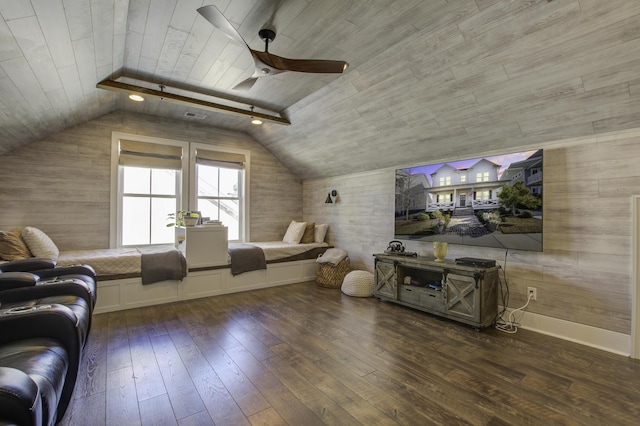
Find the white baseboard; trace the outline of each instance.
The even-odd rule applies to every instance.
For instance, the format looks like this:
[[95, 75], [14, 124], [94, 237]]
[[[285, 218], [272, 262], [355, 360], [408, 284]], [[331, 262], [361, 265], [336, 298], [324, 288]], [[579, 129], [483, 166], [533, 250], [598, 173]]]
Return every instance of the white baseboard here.
[[528, 312], [525, 312], [520, 321], [521, 328], [548, 335], [592, 347], [624, 356], [631, 356], [631, 336], [629, 335], [560, 319], [550, 317]]

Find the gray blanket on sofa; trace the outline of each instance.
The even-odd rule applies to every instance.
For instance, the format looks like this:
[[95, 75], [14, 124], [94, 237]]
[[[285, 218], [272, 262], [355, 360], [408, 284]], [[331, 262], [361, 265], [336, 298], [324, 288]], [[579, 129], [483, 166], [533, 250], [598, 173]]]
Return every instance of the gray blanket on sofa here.
[[263, 250], [259, 247], [249, 244], [233, 243], [229, 243], [228, 250], [230, 257], [231, 266], [230, 267], [233, 276], [246, 272], [263, 269], [266, 269], [266, 260]]
[[182, 280], [187, 274], [187, 266], [185, 257], [178, 249], [170, 249], [166, 251], [149, 250], [139, 249], [141, 253], [141, 277], [143, 285], [168, 280]]

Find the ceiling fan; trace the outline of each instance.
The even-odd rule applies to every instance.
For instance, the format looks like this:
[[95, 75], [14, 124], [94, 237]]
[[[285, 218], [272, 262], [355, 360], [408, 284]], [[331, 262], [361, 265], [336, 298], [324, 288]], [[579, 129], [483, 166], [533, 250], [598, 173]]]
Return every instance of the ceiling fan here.
[[216, 28], [220, 30], [230, 39], [247, 47], [253, 58], [255, 65], [255, 69], [252, 76], [235, 86], [233, 90], [248, 90], [254, 85], [258, 78], [277, 74], [288, 71], [311, 73], [342, 73], [347, 69], [348, 63], [344, 61], [304, 59], [290, 59], [282, 57], [269, 53], [268, 49], [269, 43], [275, 39], [276, 33], [270, 29], [261, 29], [258, 34], [261, 39], [265, 42], [265, 51], [262, 52], [251, 49], [233, 26], [214, 5], [199, 7], [196, 11]]

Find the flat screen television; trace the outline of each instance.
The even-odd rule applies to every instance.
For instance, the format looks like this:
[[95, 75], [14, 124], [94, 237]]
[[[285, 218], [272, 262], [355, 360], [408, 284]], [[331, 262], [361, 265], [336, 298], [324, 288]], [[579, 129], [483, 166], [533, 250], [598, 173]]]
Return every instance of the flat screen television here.
[[543, 251], [543, 222], [542, 213], [543, 191], [543, 150], [539, 149], [477, 158], [398, 169], [395, 172], [395, 239], [430, 242], [441, 241], [456, 244], [533, 251]]

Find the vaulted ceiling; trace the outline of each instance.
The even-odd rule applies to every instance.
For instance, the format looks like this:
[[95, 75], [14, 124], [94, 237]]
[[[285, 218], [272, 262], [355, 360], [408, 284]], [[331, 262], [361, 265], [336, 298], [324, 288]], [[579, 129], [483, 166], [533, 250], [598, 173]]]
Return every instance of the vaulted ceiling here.
[[[304, 180], [388, 167], [409, 165], [433, 159], [454, 159], [466, 153], [476, 154], [640, 126], [640, 1], [630, 0], [251, 0], [1, 0], [0, 11], [0, 154], [115, 110], [123, 110], [183, 120], [187, 111], [207, 116], [196, 123], [248, 132]], [[254, 64], [245, 47], [228, 39], [195, 11], [199, 7], [212, 4], [219, 8], [253, 50], [265, 49], [257, 34], [260, 28], [269, 27], [278, 33], [268, 51], [283, 57], [346, 60], [351, 65], [344, 74], [306, 74], [289, 72], [261, 78], [250, 91], [234, 91], [232, 87], [252, 74]], [[165, 90], [237, 106], [278, 113], [290, 120], [291, 126], [269, 123], [253, 127], [245, 117], [152, 99], [137, 104], [123, 94], [96, 88], [98, 81], [120, 77], [155, 89], [164, 84]]]

